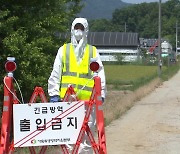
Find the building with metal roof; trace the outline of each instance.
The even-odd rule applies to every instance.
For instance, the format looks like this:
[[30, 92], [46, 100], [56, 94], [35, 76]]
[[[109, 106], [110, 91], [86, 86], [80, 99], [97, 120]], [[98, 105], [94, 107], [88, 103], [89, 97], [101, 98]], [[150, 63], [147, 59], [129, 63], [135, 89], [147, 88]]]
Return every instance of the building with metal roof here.
[[117, 61], [117, 57], [121, 56], [122, 57], [122, 61], [129, 62], [137, 61], [139, 59], [140, 55], [139, 45], [140, 45], [138, 33], [134, 33], [116, 32], [89, 32], [88, 37], [88, 43], [92, 45], [96, 46], [100, 55], [102, 61]]
[[96, 46], [125, 46], [123, 47], [132, 46], [130, 47], [134, 46], [138, 46], [139, 44], [139, 42], [138, 33], [133, 33], [117, 32], [90, 32], [88, 36], [88, 43]]

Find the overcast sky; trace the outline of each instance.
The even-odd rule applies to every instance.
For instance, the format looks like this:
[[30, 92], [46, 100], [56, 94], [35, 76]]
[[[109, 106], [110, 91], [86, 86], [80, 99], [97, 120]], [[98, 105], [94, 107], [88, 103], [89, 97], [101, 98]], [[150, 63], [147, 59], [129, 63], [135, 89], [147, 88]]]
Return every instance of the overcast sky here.
[[[147, 2], [145, 3], [155, 2], [159, 2], [159, 0], [122, 0], [123, 2], [137, 4], [135, 3], [140, 3]], [[161, 0], [162, 3], [167, 1], [169, 0]]]

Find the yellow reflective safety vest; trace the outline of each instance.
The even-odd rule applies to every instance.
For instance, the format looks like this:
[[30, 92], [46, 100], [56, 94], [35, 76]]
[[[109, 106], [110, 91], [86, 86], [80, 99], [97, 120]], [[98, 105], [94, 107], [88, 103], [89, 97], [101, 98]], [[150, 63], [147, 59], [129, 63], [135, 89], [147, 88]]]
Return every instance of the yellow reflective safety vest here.
[[96, 49], [95, 47], [88, 44], [86, 45], [84, 54], [80, 62], [78, 63], [75, 53], [75, 49], [73, 45], [70, 43], [66, 44], [63, 45], [63, 46], [62, 67], [63, 65], [62, 72], [60, 90], [60, 94], [61, 98], [64, 98], [68, 85], [71, 84], [78, 95], [77, 94], [78, 99], [83, 100], [89, 100], [92, 92], [92, 89], [94, 85], [94, 79], [92, 78], [93, 74], [93, 73], [90, 69], [89, 64], [90, 66], [90, 59], [96, 57]]

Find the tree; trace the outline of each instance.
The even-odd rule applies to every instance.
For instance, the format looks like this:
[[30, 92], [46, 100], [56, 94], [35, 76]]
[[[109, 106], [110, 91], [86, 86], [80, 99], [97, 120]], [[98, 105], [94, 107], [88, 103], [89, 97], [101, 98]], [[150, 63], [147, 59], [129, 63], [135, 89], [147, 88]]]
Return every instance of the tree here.
[[[47, 81], [51, 71], [53, 63], [58, 47], [62, 45], [62, 41], [58, 37], [58, 32], [67, 32], [69, 29], [71, 21], [80, 10], [81, 9], [80, 0], [49, 0], [45, 1], [39, 0], [40, 1], [32, 0], [30, 1], [26, 0], [22, 1], [6, 0], [1, 0], [0, 3], [0, 54], [1, 58], [0, 69], [4, 70], [4, 62], [6, 61], [6, 57], [11, 56], [15, 57], [16, 59], [18, 69], [16, 70], [14, 75], [18, 82], [20, 86], [24, 96], [26, 102], [28, 101], [32, 93], [35, 86], [42, 86], [46, 93], [47, 89]], [[5, 71], [0, 71], [0, 76], [2, 79], [5, 74]], [[2, 84], [0, 87], [1, 95], [2, 93]]]

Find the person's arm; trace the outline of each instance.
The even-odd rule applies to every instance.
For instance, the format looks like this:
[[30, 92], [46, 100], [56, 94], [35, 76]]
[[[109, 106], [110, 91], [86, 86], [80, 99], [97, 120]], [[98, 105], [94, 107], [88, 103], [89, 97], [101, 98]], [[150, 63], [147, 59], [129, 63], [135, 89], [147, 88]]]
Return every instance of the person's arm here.
[[62, 65], [62, 47], [60, 48], [59, 49], [54, 62], [53, 69], [50, 76], [48, 80], [48, 93], [50, 97], [50, 102], [51, 100], [53, 101], [58, 100], [58, 96], [60, 101], [59, 91], [61, 79]]
[[104, 67], [100, 58], [100, 56], [97, 50], [97, 56], [96, 54], [97, 59], [97, 63], [98, 62], [100, 66], [100, 71], [99, 69], [98, 75], [101, 79], [101, 94], [103, 101], [104, 101], [106, 94], [106, 81], [105, 76]]

